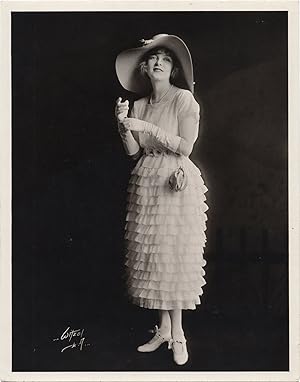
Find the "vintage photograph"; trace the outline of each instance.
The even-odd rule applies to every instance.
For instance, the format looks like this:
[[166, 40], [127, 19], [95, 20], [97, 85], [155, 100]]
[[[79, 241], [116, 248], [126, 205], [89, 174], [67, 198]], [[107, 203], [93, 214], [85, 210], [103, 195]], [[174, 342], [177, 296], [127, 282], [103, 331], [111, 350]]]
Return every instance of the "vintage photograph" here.
[[11, 152], [12, 163], [11, 288], [11, 362], [12, 372], [120, 372], [176, 372], [177, 376], [185, 372], [290, 372], [290, 349], [289, 276], [289, 181], [288, 10], [258, 10], [78, 11], [16, 10], [11, 13]]

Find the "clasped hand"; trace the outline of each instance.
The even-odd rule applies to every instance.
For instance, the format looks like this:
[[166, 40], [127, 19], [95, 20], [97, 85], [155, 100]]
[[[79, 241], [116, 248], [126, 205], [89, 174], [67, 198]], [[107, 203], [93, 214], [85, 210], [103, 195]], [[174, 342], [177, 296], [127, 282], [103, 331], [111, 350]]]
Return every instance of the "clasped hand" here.
[[123, 120], [122, 124], [124, 125], [125, 129], [133, 131], [142, 132], [146, 131], [145, 130], [145, 127], [143, 121], [140, 120], [135, 118], [127, 118], [127, 117]]
[[146, 132], [147, 127], [144, 121], [134, 118], [128, 118], [127, 116], [129, 108], [129, 104], [128, 100], [122, 102], [122, 98], [120, 97], [116, 100], [115, 115], [119, 123], [119, 131], [122, 136], [125, 135], [128, 130], [140, 132]]
[[118, 122], [122, 122], [127, 116], [129, 108], [129, 101], [127, 100], [123, 102], [121, 97], [120, 97], [116, 100], [115, 113], [115, 117], [117, 118]]

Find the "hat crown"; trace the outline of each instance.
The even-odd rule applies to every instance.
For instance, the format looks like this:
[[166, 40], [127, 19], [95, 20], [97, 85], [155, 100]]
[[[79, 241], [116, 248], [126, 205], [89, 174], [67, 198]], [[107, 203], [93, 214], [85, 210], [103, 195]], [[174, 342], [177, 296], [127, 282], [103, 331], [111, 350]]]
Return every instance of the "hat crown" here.
[[154, 38], [151, 39], [155, 40], [159, 38], [168, 36], [168, 34], [160, 33], [162, 34], [158, 34], [152, 37]]
[[170, 35], [166, 34], [160, 33], [162, 34], [158, 34], [154, 36], [150, 39], [144, 39], [144, 38], [139, 41], [143, 44], [141, 45], [145, 46], [148, 45], [152, 43], [156, 40], [160, 39], [160, 38], [169, 36]]

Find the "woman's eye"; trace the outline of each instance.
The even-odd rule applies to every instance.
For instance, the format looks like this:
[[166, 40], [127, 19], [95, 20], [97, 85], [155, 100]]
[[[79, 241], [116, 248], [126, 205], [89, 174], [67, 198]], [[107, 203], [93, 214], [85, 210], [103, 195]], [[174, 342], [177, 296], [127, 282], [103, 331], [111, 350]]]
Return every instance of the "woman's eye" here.
[[165, 57], [164, 60], [168, 62], [172, 62], [171, 58], [169, 57]]

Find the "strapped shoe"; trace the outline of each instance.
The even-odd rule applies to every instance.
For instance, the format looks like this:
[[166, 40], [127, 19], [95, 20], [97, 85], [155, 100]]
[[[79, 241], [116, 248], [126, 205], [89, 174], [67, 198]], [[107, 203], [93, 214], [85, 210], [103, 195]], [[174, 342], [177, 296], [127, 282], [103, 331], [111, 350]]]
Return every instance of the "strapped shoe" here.
[[153, 332], [151, 333], [155, 333], [154, 337], [148, 342], [138, 347], [137, 350], [140, 352], [150, 352], [154, 351], [160, 347], [164, 342], [169, 342], [171, 339], [171, 334], [163, 336], [160, 331], [157, 325], [155, 325], [155, 329], [151, 331]]
[[178, 340], [170, 339], [168, 345], [168, 349], [172, 349], [173, 353], [173, 358], [175, 363], [179, 365], [181, 365], [185, 364], [188, 360], [188, 355], [186, 343], [186, 339], [182, 338], [184, 339]]

